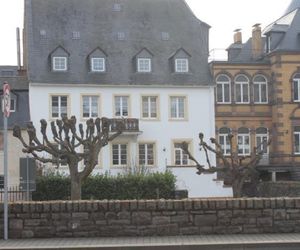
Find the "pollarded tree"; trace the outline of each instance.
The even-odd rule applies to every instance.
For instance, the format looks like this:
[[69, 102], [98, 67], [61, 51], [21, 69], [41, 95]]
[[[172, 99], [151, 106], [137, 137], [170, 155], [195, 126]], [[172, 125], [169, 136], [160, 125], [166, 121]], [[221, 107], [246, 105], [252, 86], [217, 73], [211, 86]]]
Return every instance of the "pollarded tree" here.
[[[210, 146], [204, 141], [204, 137], [203, 133], [199, 133], [200, 144], [200, 150], [203, 150], [205, 154], [207, 165], [206, 167], [198, 162], [194, 157], [189, 151], [187, 142], [183, 142], [181, 145], [182, 150], [188, 155], [189, 159], [195, 162], [197, 170], [198, 170], [197, 174], [211, 174], [215, 173], [220, 172], [224, 173], [225, 177], [229, 178], [231, 182], [234, 197], [237, 198], [242, 196], [242, 189], [244, 184], [246, 180], [255, 180], [257, 176], [257, 172], [256, 168], [262, 157], [264, 153], [264, 148], [268, 146], [271, 141], [264, 141], [256, 147], [254, 147], [249, 156], [242, 156], [238, 154], [238, 147], [233, 141], [234, 136], [232, 134], [228, 134], [228, 137], [230, 145], [230, 155], [224, 155], [224, 152], [221, 146], [215, 138], [209, 138], [214, 147]], [[209, 158], [209, 152], [213, 152], [221, 162], [220, 166], [217, 167], [212, 165]]]
[[[30, 121], [27, 126], [27, 131], [29, 140], [27, 144], [24, 139], [19, 126], [15, 126], [13, 130], [13, 135], [19, 139], [23, 145], [23, 152], [30, 154], [37, 160], [43, 163], [50, 163], [58, 165], [67, 163], [69, 168], [71, 181], [71, 200], [79, 200], [81, 197], [81, 184], [91, 173], [97, 164], [99, 154], [102, 148], [115, 138], [121, 134], [125, 127], [122, 121], [117, 122], [114, 126], [115, 133], [110, 133], [110, 128], [112, 124], [112, 120], [107, 118], [87, 119], [85, 132], [82, 124], [79, 124], [78, 131], [76, 127], [76, 117], [73, 116], [69, 119], [66, 117], [51, 122], [51, 131], [54, 138], [50, 141], [47, 135], [47, 122], [43, 119], [40, 121], [41, 125], [42, 142], [38, 139], [34, 125]], [[83, 161], [84, 168], [80, 172], [79, 167], [79, 163]], [[49, 157], [41, 156], [40, 152], [46, 152]]]

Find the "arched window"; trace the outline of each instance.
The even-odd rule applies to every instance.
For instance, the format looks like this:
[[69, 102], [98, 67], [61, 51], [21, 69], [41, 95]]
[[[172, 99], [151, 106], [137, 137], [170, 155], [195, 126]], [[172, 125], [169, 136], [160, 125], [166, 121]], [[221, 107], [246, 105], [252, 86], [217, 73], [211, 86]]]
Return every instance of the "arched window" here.
[[224, 127], [219, 129], [219, 143], [223, 151], [223, 154], [226, 155], [230, 155], [230, 143], [228, 135], [229, 135], [231, 131], [230, 130], [229, 128]]
[[219, 75], [216, 80], [217, 86], [217, 92], [216, 96], [217, 100], [217, 103], [230, 103], [231, 101], [231, 92], [230, 81], [229, 77], [223, 74], [221, 75]]
[[249, 103], [249, 79], [244, 75], [238, 75], [235, 79], [235, 91], [236, 103]]
[[268, 94], [267, 81], [265, 77], [261, 75], [258, 75], [254, 77], [253, 81], [254, 103], [267, 103], [268, 101]]
[[243, 127], [238, 129], [238, 135], [237, 139], [238, 145], [238, 154], [241, 155], [249, 155], [250, 153], [250, 132], [248, 128], [245, 128]]
[[268, 129], [263, 127], [261, 127], [256, 129], [256, 144], [257, 152], [259, 152], [263, 151], [264, 154], [268, 154], [268, 144], [267, 146], [268, 140]]
[[300, 126], [296, 126], [295, 128], [294, 126], [294, 153], [296, 154], [300, 154]]
[[295, 102], [300, 102], [300, 73], [298, 73], [294, 75], [293, 78], [293, 97]]

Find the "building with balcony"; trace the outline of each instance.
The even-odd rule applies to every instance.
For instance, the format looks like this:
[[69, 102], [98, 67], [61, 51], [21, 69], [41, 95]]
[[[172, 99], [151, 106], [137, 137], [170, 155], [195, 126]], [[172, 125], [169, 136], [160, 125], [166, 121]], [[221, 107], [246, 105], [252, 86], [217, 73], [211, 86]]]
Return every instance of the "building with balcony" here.
[[[28, 72], [31, 119], [37, 127], [41, 118], [45, 118], [49, 121], [65, 116], [75, 115], [83, 124], [88, 118], [103, 117], [126, 120], [126, 131], [101, 151], [95, 173], [108, 173], [115, 174], [141, 167], [151, 171], [172, 171], [177, 177], [177, 189], [188, 189], [190, 197], [201, 196], [229, 196], [232, 190], [223, 188], [223, 183], [214, 181], [215, 175], [197, 176], [195, 168], [180, 148], [179, 143], [185, 141], [189, 143], [190, 150], [202, 164], [206, 162], [204, 153], [199, 151], [198, 132], [202, 132], [208, 137], [214, 136], [214, 86], [207, 61], [208, 57], [208, 37], [209, 25], [196, 18], [184, 0], [120, 0], [116, 1], [106, 0], [25, 0], [24, 65]], [[60, 166], [60, 171], [67, 171], [66, 166]]]
[[225, 153], [231, 151], [228, 142], [228, 132], [232, 133], [236, 136], [239, 155], [249, 155], [251, 150], [256, 146], [260, 145], [262, 141], [271, 138], [271, 146], [261, 148], [265, 152], [259, 168], [266, 173], [269, 179], [300, 179], [300, 111], [299, 107], [300, 93], [300, 0], [293, 0], [283, 15], [268, 26], [262, 31], [259, 24], [253, 25], [252, 37], [243, 44], [242, 39], [242, 34], [240, 30], [236, 30], [234, 36], [234, 43], [227, 48], [228, 60], [224, 61], [212, 61], [211, 64], [214, 80], [216, 84], [215, 99], [216, 133]]

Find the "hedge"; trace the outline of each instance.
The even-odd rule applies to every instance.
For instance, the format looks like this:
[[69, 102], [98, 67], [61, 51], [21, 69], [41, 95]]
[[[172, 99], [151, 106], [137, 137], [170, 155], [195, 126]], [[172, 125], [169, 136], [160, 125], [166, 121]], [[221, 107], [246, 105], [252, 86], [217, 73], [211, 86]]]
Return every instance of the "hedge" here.
[[[120, 200], [129, 199], [150, 199], [163, 198], [168, 199], [174, 197], [176, 177], [170, 172], [163, 173], [134, 174], [130, 174], [113, 176], [107, 174], [103, 175], [89, 176], [82, 185], [82, 199], [86, 200], [95, 199], [93, 200], [112, 199], [116, 199]], [[69, 177], [56, 174], [50, 174], [50, 175], [38, 177], [36, 181], [36, 190], [32, 195], [32, 199], [36, 201], [51, 200], [66, 200], [70, 199], [70, 179]]]

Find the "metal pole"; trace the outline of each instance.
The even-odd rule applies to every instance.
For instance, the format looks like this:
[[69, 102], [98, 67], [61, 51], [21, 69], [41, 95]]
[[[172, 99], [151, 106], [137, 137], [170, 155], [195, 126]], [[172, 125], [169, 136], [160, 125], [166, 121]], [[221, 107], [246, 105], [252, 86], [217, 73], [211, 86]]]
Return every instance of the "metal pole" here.
[[26, 185], [27, 200], [28, 202], [29, 200], [29, 158], [27, 154], [26, 165], [26, 180], [27, 178]]
[[8, 165], [7, 152], [8, 148], [7, 129], [7, 122], [8, 118], [4, 115], [4, 240], [7, 240], [8, 238]]

